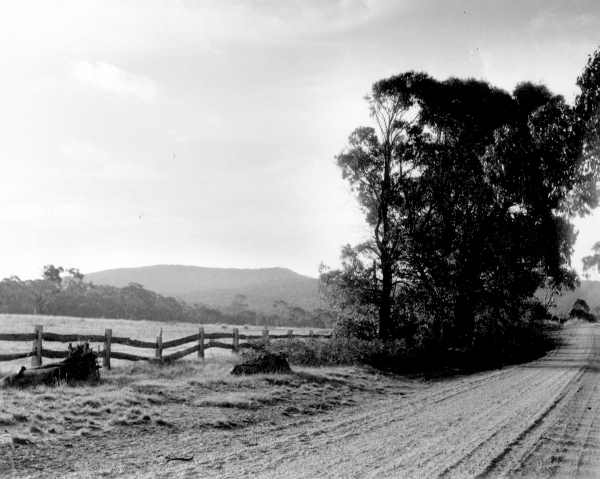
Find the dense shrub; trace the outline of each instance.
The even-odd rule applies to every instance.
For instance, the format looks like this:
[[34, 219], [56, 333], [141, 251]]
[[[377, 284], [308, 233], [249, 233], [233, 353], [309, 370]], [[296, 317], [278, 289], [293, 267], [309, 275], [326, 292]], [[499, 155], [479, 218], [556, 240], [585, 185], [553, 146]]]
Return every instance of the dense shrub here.
[[312, 340], [274, 341], [267, 347], [270, 352], [285, 354], [291, 364], [309, 366], [344, 365], [361, 364], [370, 365], [383, 370], [388, 369], [396, 369], [394, 365], [410, 356], [404, 340], [400, 340], [388, 342], [383, 342], [377, 339], [368, 340], [353, 338], [345, 338], [335, 337], [329, 340]]
[[594, 322], [597, 320], [596, 316], [592, 313], [589, 306], [585, 300], [581, 299], [577, 299], [574, 304], [569, 314], [569, 318], [588, 320], [586, 321]]
[[276, 341], [271, 342], [267, 348], [270, 352], [279, 353], [284, 353], [291, 364], [309, 366], [317, 366], [347, 364], [354, 364], [359, 362], [353, 353], [353, 349], [344, 345], [339, 341], [334, 339], [326, 340], [310, 340]]
[[353, 318], [346, 316], [344, 316], [339, 318], [334, 328], [334, 336], [338, 338], [352, 338], [360, 340], [374, 340], [377, 336], [377, 324], [374, 319], [364, 316], [360, 316]]
[[383, 341], [372, 335], [367, 322], [361, 321], [353, 326], [348, 318], [338, 324], [330, 341], [317, 340], [273, 341], [268, 350], [280, 353], [285, 353], [291, 364], [313, 366], [344, 364], [365, 364], [381, 370], [408, 373], [442, 371], [450, 369], [475, 370], [535, 359], [556, 346], [556, 331], [561, 325], [551, 321], [545, 309], [535, 302], [529, 302], [518, 313], [518, 319], [499, 309], [482, 312], [477, 317], [475, 334], [471, 347], [460, 349], [446, 346], [435, 339], [424, 330], [419, 330], [410, 338]]

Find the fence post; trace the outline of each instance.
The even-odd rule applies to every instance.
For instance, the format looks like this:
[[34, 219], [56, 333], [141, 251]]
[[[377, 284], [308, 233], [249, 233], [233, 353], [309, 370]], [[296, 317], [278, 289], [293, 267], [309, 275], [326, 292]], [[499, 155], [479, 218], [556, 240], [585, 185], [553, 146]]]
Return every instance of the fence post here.
[[109, 370], [111, 369], [111, 347], [112, 333], [112, 329], [105, 329], [104, 351], [103, 366], [104, 367]]
[[288, 338], [288, 342], [291, 344], [293, 341], [293, 330], [291, 329], [287, 331]]
[[36, 325], [34, 328], [34, 333], [35, 337], [33, 342], [33, 346], [32, 350], [33, 354], [31, 362], [32, 367], [41, 366], [42, 364], [42, 343], [43, 325]]
[[204, 328], [200, 326], [198, 334], [198, 357], [200, 360], [200, 358], [204, 360]]
[[314, 332], [312, 331], [314, 330], [309, 330], [309, 338], [312, 339], [313, 339]]
[[263, 340], [265, 344], [265, 345], [269, 344], [269, 331], [266, 326], [263, 330]]
[[232, 340], [233, 347], [233, 351], [234, 353], [238, 353], [239, 349], [239, 330], [238, 328], [234, 328], [233, 331], [233, 342]]
[[162, 353], [163, 349], [162, 344], [162, 329], [161, 327], [159, 335], [157, 337], [156, 342], [155, 357], [158, 361], [162, 361]]

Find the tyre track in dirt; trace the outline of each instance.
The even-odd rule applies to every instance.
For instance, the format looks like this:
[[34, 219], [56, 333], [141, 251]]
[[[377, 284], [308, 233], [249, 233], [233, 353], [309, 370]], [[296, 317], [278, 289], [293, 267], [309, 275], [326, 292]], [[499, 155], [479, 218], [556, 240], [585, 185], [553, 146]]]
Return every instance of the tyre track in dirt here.
[[513, 461], [512, 467], [504, 467], [508, 475], [516, 477], [600, 477], [600, 388], [598, 382], [600, 378], [599, 372], [600, 360], [600, 337], [596, 334], [594, 338], [594, 351], [581, 371], [581, 378], [576, 387], [560, 405], [547, 427], [518, 464]]
[[[235, 455], [227, 457], [235, 466], [221, 471], [220, 477], [235, 477], [241, 475], [260, 477], [365, 477], [408, 477], [543, 476], [548, 471], [535, 469], [531, 464], [544, 464], [551, 460], [562, 465], [554, 471], [557, 477], [589, 476], [591, 471], [597, 471], [598, 434], [600, 429], [591, 403], [598, 400], [597, 371], [593, 366], [599, 355], [598, 327], [585, 324], [571, 327], [566, 330], [567, 341], [563, 348], [538, 361], [477, 377], [436, 384], [404, 401], [389, 401], [375, 406], [369, 411], [332, 424], [299, 426], [302, 431], [273, 438], [254, 451], [246, 451], [250, 461], [235, 461]], [[565, 434], [557, 438], [561, 428], [580, 439], [571, 441]], [[192, 477], [193, 468], [179, 471], [182, 475]], [[570, 418], [569, 426], [564, 427], [565, 418]]]

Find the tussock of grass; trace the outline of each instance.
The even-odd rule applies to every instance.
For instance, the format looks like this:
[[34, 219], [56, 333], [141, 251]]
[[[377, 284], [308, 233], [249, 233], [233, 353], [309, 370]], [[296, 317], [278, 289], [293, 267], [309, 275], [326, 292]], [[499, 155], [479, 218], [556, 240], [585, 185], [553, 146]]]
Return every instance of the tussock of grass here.
[[212, 426], [218, 429], [221, 429], [230, 430], [243, 427], [246, 423], [243, 421], [230, 421], [224, 420], [226, 421], [218, 421]]
[[241, 393], [232, 392], [228, 393], [212, 394], [199, 401], [194, 402], [198, 407], [219, 408], [250, 410], [256, 410], [260, 408], [262, 404], [260, 400], [265, 398], [243, 392]]
[[13, 415], [5, 414], [0, 414], [0, 426], [11, 426], [17, 423], [17, 422]]
[[150, 421], [151, 419], [149, 415], [142, 415], [142, 412], [138, 409], [134, 409], [127, 411], [122, 415], [120, 417], [111, 419], [109, 423], [113, 425], [120, 426], [133, 426], [146, 423]]
[[103, 411], [87, 407], [74, 412], [74, 414], [76, 414], [82, 416], [88, 416], [92, 417], [99, 416], [103, 415]]
[[89, 400], [85, 400], [82, 404], [82, 406], [87, 407], [94, 409], [97, 409], [101, 407], [101, 405], [100, 401], [93, 399], [87, 399]]
[[175, 426], [171, 423], [161, 418], [159, 418], [155, 420], [155, 424], [165, 427], [173, 427]]
[[301, 410], [295, 406], [289, 406], [284, 409], [283, 414], [288, 415], [292, 415], [301, 413]]
[[12, 443], [16, 445], [26, 445], [33, 444], [32, 440], [26, 437], [20, 436], [13, 436], [12, 439]]
[[18, 413], [14, 413], [13, 416], [14, 420], [18, 422], [27, 422], [29, 419], [27, 415]]
[[258, 409], [261, 405], [255, 403], [242, 401], [241, 402], [223, 401], [202, 401], [196, 404], [200, 407], [225, 408], [231, 408], [249, 410], [254, 410]]

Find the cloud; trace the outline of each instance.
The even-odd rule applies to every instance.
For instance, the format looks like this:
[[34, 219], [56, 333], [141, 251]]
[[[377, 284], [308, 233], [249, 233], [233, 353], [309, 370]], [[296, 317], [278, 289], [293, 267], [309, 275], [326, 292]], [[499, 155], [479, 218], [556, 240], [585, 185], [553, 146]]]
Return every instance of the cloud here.
[[22, 200], [17, 199], [5, 207], [0, 212], [0, 220], [3, 222], [31, 224], [35, 223], [38, 225], [48, 224], [48, 220], [65, 219], [67, 220], [80, 219], [86, 216], [90, 212], [84, 206], [76, 203], [64, 200], [60, 201], [45, 202]]
[[540, 12], [532, 17], [529, 23], [531, 29], [537, 34], [546, 32], [554, 34], [559, 33], [572, 32], [576, 33], [582, 29], [597, 28], [599, 19], [597, 14], [586, 10], [582, 11], [553, 8]]
[[[86, 178], [94, 182], [100, 181], [123, 182], [145, 182], [158, 181], [160, 177], [159, 173], [150, 164], [127, 160], [123, 154], [109, 152], [90, 142], [75, 140], [61, 145], [59, 149], [62, 154], [61, 168], [58, 173], [60, 178], [64, 178], [68, 174], [79, 180]], [[45, 175], [52, 175], [48, 171]]]
[[73, 66], [72, 73], [75, 78], [82, 84], [107, 92], [121, 96], [133, 98], [148, 103], [155, 101], [158, 94], [158, 89], [156, 84], [152, 79], [131, 73], [112, 64], [98, 61], [94, 62], [84, 61], [80, 61]]

